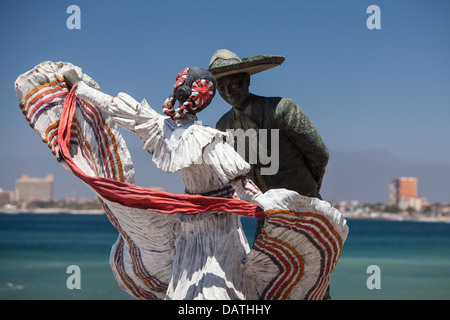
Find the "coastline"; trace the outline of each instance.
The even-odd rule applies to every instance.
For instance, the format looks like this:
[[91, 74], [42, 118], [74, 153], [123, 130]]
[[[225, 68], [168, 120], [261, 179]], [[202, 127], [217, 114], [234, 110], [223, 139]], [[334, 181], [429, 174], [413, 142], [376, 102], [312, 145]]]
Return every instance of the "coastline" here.
[[[431, 217], [420, 214], [402, 214], [404, 213], [395, 214], [383, 212], [350, 212], [342, 211], [344, 218], [356, 219], [377, 220], [404, 221], [431, 222], [437, 222], [450, 223], [450, 216]], [[81, 214], [88, 215], [98, 215], [105, 214], [104, 209], [75, 209], [53, 208], [16, 209], [8, 209], [0, 208], [0, 214], [72, 214], [77, 215]]]
[[94, 215], [105, 214], [104, 209], [75, 209], [53, 208], [36, 208], [34, 209], [0, 209], [0, 214], [81, 214]]
[[408, 214], [400, 213], [396, 214], [383, 212], [366, 212], [362, 213], [348, 212], [342, 211], [344, 218], [356, 219], [377, 220], [403, 221], [429, 222], [437, 222], [450, 223], [450, 217], [445, 215], [436, 217], [430, 216], [426, 216], [422, 214]]

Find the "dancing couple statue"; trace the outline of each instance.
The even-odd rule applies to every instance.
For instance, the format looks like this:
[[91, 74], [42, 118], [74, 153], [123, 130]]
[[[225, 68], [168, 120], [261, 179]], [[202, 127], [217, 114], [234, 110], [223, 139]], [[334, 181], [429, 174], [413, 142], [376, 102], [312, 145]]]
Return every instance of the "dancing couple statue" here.
[[[309, 170], [308, 179], [300, 178], [305, 170], [290, 171], [296, 183], [293, 189], [275, 184], [280, 177], [261, 177], [259, 164], [250, 164], [234, 149], [232, 133], [225, 131], [232, 120], [247, 124], [251, 122], [259, 128], [263, 124], [250, 118], [244, 108], [238, 120], [239, 109], [233, 105], [233, 114], [220, 120], [216, 129], [201, 125], [198, 121], [197, 114], [210, 105], [217, 90], [225, 98], [226, 84], [213, 66], [208, 70], [196, 67], [188, 67], [179, 72], [160, 114], [145, 101], [139, 102], [124, 92], [113, 97], [100, 91], [99, 85], [80, 68], [69, 63], [45, 61], [17, 78], [15, 86], [20, 108], [27, 121], [61, 164], [77, 178], [84, 182], [97, 196], [108, 218], [118, 232], [118, 237], [111, 250], [110, 263], [115, 278], [122, 289], [138, 299], [323, 299], [349, 230], [341, 213], [318, 195], [324, 169], [311, 166], [307, 155], [302, 155], [302, 165]], [[179, 172], [185, 185], [185, 195], [135, 186], [133, 162], [119, 127], [137, 134], [157, 167], [166, 172]], [[280, 118], [286, 113], [286, 124], [301, 120], [292, 100], [284, 99], [276, 104], [271, 99], [261, 116], [268, 120], [270, 111]], [[240, 222], [241, 216], [258, 218], [261, 225], [251, 249]], [[268, 60], [264, 57], [249, 64], [250, 69], [265, 68]], [[279, 135], [287, 139], [292, 136], [300, 141], [299, 132], [283, 133]], [[250, 101], [254, 112], [259, 98], [253, 94]], [[288, 168], [280, 164], [281, 173], [288, 174]], [[283, 156], [293, 161], [288, 149]], [[291, 149], [296, 154], [302, 152]]]

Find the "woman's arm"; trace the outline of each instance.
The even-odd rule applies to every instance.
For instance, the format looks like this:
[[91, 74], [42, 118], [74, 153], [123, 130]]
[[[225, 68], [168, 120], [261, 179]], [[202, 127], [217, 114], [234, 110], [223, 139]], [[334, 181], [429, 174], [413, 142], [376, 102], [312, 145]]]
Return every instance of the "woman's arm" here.
[[135, 132], [136, 120], [136, 115], [138, 111], [139, 103], [132, 97], [124, 93], [119, 93], [117, 97], [111, 96], [89, 86], [80, 79], [75, 71], [76, 70], [70, 70], [64, 74], [65, 82], [70, 89], [76, 85], [75, 94], [77, 98], [83, 100], [88, 103], [95, 106], [101, 110], [109, 114], [114, 120], [119, 125], [130, 131]]
[[230, 181], [229, 184], [247, 201], [253, 202], [256, 198], [262, 194], [262, 193], [258, 187], [254, 184], [252, 180], [245, 176], [240, 176]]

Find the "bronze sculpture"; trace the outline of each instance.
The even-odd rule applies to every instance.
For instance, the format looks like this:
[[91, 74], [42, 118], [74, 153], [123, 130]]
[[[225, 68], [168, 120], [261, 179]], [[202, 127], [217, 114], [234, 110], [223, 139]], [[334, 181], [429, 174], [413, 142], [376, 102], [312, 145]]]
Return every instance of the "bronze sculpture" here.
[[[158, 113], [144, 100], [140, 103], [123, 92], [114, 97], [101, 92], [96, 82], [71, 63], [46, 61], [20, 76], [15, 83], [20, 108], [26, 119], [61, 164], [70, 172], [89, 186], [99, 198], [109, 219], [120, 234], [111, 250], [110, 264], [119, 286], [138, 299], [322, 299], [348, 233], [346, 222], [341, 213], [326, 202], [285, 189], [269, 190], [263, 195], [244, 175], [251, 167], [222, 138], [229, 134], [195, 123], [195, 113], [208, 105], [214, 95], [214, 80], [188, 67], [178, 74], [171, 94], [164, 104], [164, 115]], [[133, 185], [134, 167], [125, 142], [120, 133], [119, 126], [139, 135], [143, 141], [143, 146], [152, 156], [153, 162], [164, 171], [181, 173], [189, 194], [178, 195]], [[266, 216], [264, 231], [250, 250], [239, 222], [239, 215], [257, 217]], [[231, 186], [250, 201], [227, 199]]]

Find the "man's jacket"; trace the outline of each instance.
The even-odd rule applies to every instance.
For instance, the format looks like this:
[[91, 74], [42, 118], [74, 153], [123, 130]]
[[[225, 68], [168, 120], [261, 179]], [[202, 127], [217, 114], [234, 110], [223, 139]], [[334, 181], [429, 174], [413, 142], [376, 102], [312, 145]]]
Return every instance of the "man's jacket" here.
[[[257, 152], [246, 144], [245, 157], [246, 161], [250, 162], [252, 168], [248, 175], [258, 186], [264, 192], [269, 189], [282, 188], [293, 190], [303, 195], [320, 197], [319, 192], [329, 157], [328, 149], [317, 131], [309, 119], [292, 99], [276, 97], [264, 97], [251, 94], [250, 103], [241, 111], [233, 108], [221, 117], [215, 127], [221, 131], [241, 129], [245, 130], [252, 129], [260, 133], [260, 129], [267, 129], [267, 137], [262, 145], [267, 147], [267, 153], [272, 158], [278, 156], [279, 167], [276, 173], [268, 175], [261, 174], [261, 169], [271, 164], [262, 164], [259, 155], [256, 164], [250, 161], [249, 152]], [[270, 129], [279, 129], [278, 151], [270, 136], [275, 133]], [[239, 147], [235, 141], [235, 148]], [[261, 138], [259, 142], [261, 148]]]

